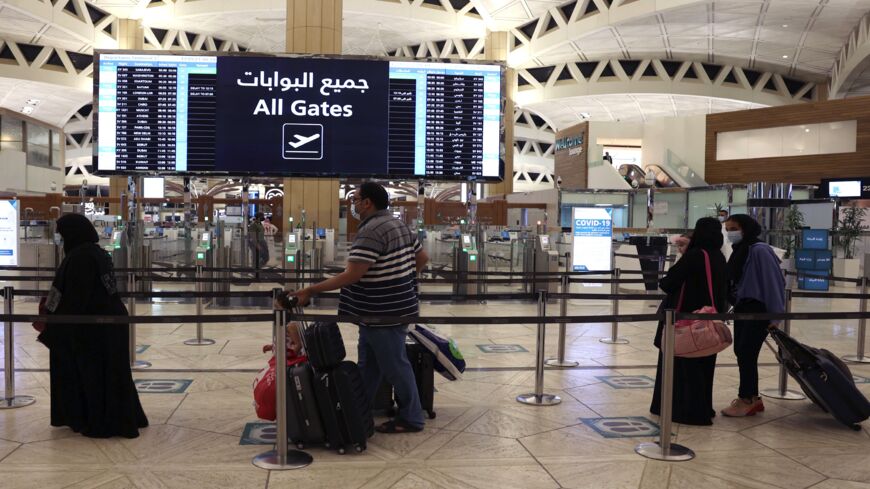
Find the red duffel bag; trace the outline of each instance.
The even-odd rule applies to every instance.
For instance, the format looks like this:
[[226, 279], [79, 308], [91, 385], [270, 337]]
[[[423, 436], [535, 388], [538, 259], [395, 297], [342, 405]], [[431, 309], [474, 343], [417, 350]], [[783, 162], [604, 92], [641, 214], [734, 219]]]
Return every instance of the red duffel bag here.
[[[258, 418], [265, 420], [274, 421], [276, 418], [276, 374], [275, 366], [276, 362], [274, 355], [269, 361], [269, 366], [261, 370], [255, 378], [253, 383], [254, 407]], [[287, 367], [302, 363], [308, 359], [304, 356], [290, 356], [294, 354], [288, 351]]]

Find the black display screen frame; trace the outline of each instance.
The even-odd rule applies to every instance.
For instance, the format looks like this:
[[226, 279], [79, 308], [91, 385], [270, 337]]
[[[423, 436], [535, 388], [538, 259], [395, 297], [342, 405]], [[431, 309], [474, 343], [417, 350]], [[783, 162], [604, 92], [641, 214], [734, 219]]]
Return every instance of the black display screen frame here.
[[[508, 70], [503, 62], [483, 60], [465, 60], [421, 58], [384, 57], [370, 56], [243, 52], [197, 51], [134, 50], [94, 50], [93, 93], [93, 129], [94, 139], [92, 161], [93, 173], [98, 176], [147, 176], [212, 177], [218, 178], [235, 177], [308, 178], [396, 179], [406, 180], [417, 179], [435, 182], [470, 181], [488, 183], [497, 183], [513, 176], [505, 174], [505, 135], [507, 80]], [[441, 176], [371, 173], [356, 173], [351, 175], [334, 172], [265, 172], [257, 170], [233, 172], [223, 171], [182, 171], [110, 170], [100, 170], [98, 164], [100, 58], [103, 54], [152, 56], [159, 55], [182, 56], [251, 57], [287, 58], [342, 60], [355, 60], [388, 62], [392, 61], [405, 62], [443, 64], [488, 65], [500, 67], [499, 154], [499, 177], [478, 176], [473, 177], [451, 176]]]

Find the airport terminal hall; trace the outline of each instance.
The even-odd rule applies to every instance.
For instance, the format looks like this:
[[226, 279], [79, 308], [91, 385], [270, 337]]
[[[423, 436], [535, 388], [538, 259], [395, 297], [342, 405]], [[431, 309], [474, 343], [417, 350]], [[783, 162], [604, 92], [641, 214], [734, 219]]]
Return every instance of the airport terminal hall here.
[[0, 489], [870, 489], [870, 0], [0, 0]]

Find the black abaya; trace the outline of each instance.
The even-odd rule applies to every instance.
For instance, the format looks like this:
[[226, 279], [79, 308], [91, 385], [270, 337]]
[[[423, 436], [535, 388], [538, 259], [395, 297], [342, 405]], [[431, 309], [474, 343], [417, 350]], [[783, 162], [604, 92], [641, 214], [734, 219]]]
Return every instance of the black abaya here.
[[[111, 324], [73, 324], [49, 323], [39, 338], [50, 350], [51, 426], [66, 426], [86, 436], [100, 438], [119, 436], [134, 438], [138, 436], [138, 429], [148, 426], [148, 422], [139, 400], [130, 369], [128, 346], [129, 331], [127, 325]], [[89, 239], [81, 244], [68, 243], [65, 236], [65, 248], [67, 255], [58, 270], [46, 306], [52, 315], [127, 315], [127, 311], [116, 292], [111, 260], [107, 253]]]
[[[673, 406], [672, 420], [677, 423], [696, 425], [711, 425], [715, 412], [712, 405], [714, 373], [716, 361], [716, 354], [705, 357], [697, 358], [674, 357]], [[681, 290], [685, 287], [683, 302], [680, 308], [681, 312], [690, 312], [711, 304], [710, 295], [707, 284], [704, 257], [700, 247], [688, 250], [682, 258], [672, 266], [668, 273], [660, 282], [660, 288], [668, 294], [663, 304], [663, 308], [676, 308]], [[711, 264], [713, 293], [717, 310], [724, 312], [727, 302], [727, 286], [724, 257], [718, 249], [708, 250]], [[660, 350], [658, 357], [656, 378], [650, 412], [656, 415], [660, 414], [662, 366], [662, 355]], [[655, 346], [660, 347], [663, 324], [659, 323], [654, 342]]]

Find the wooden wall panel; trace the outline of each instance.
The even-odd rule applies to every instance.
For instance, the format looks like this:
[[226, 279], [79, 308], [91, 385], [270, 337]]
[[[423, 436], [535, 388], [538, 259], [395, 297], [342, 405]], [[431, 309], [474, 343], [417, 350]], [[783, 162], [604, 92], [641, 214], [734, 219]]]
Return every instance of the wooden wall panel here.
[[[870, 175], [870, 96], [840, 100], [713, 114], [707, 116], [706, 131], [705, 179], [709, 184], [730, 183], [747, 183], [759, 181], [782, 182], [805, 184], [818, 184], [821, 179], [835, 177], [858, 177]], [[822, 155], [796, 156], [720, 161], [716, 159], [717, 147], [717, 133], [724, 132], [839, 121], [857, 120], [856, 152]]]
[[555, 138], [557, 147], [554, 156], [554, 165], [556, 178], [562, 178], [561, 189], [585, 189], [588, 185], [588, 164], [587, 160], [588, 146], [588, 123], [584, 122], [556, 132]]

